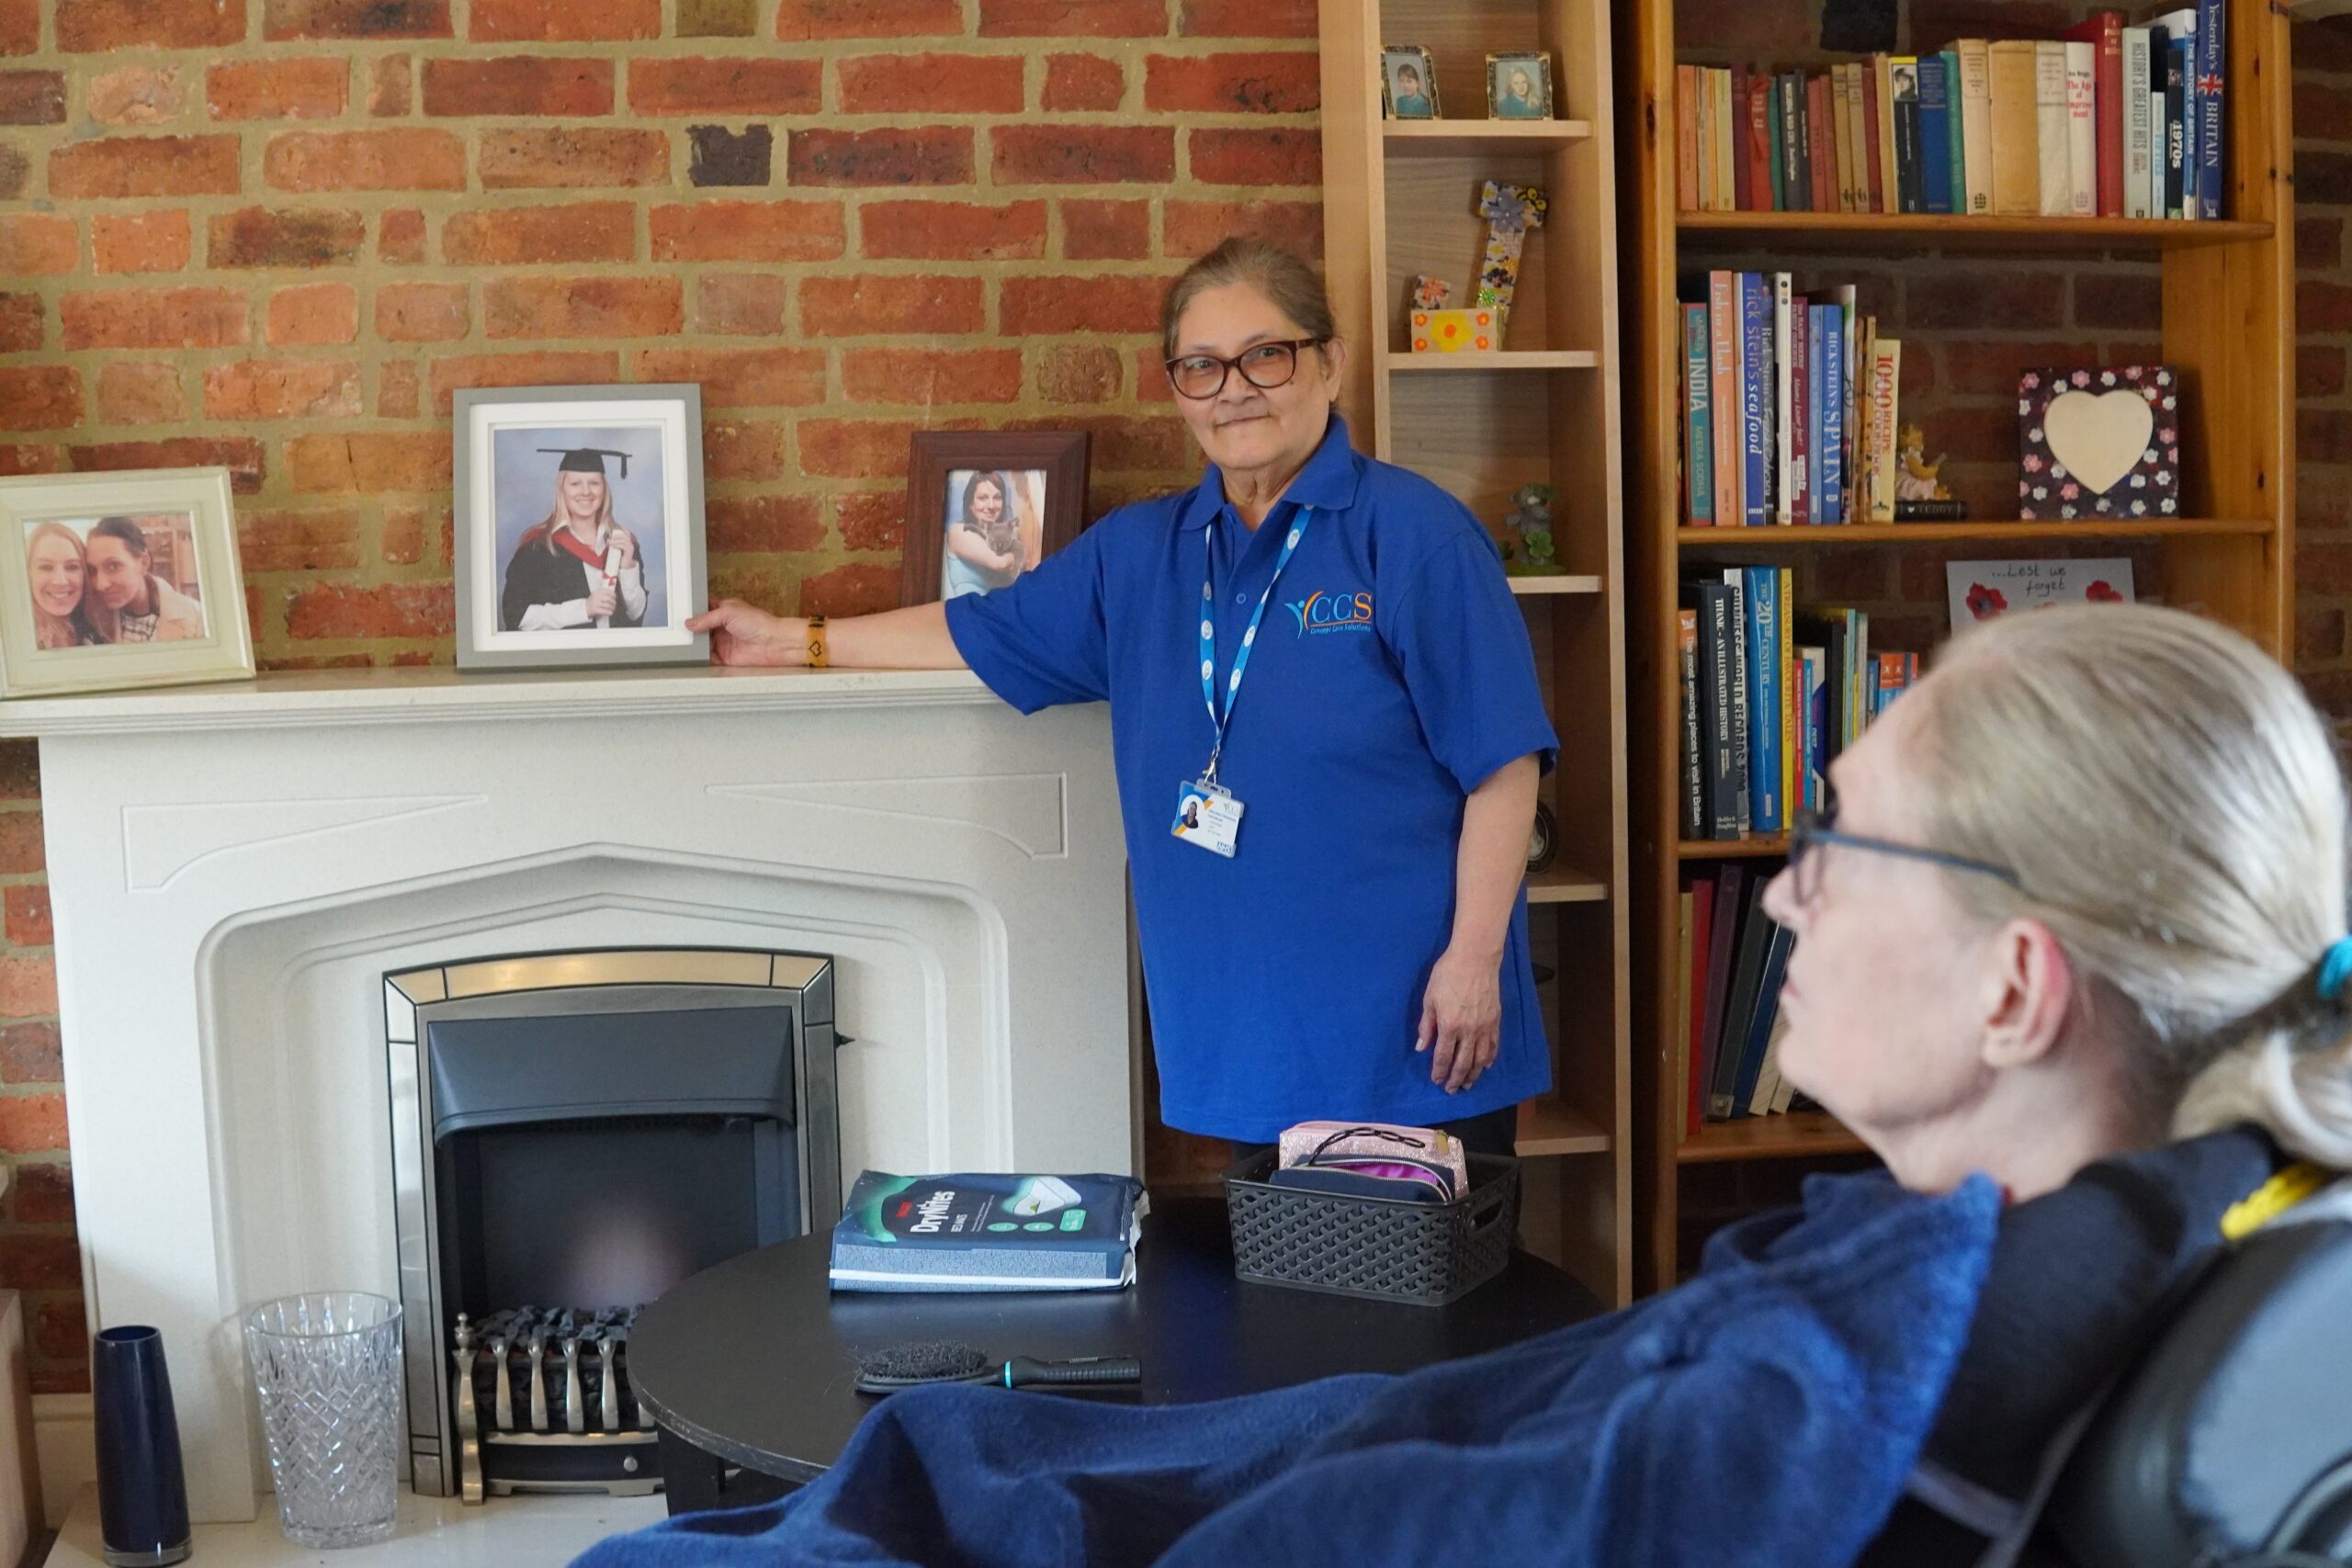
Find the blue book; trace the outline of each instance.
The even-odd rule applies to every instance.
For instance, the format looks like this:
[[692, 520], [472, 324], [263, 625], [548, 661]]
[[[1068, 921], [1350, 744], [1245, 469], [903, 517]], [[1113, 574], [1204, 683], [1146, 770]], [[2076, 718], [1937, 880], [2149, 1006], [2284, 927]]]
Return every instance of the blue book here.
[[1106, 1175], [956, 1174], [910, 1178], [868, 1170], [859, 1174], [832, 1233], [829, 1282], [835, 1291], [919, 1292], [1098, 1290], [1122, 1288], [1134, 1280], [1140, 1185], [1129, 1178]]
[[1953, 210], [1950, 152], [1951, 114], [1944, 55], [1921, 54], [1917, 61], [1922, 209], [1928, 213], [1949, 213]]
[[1735, 1118], [1747, 1116], [1779, 1006], [1779, 998], [1795, 934], [1786, 927], [1772, 925], [1752, 1007], [1740, 1051], [1736, 1078], [1732, 1092], [1731, 1115]]
[[2226, 68], [2225, 6], [2223, 0], [2199, 0], [2196, 39], [2195, 84], [2198, 207], [2191, 216], [2206, 219], [2222, 219], [2225, 72]]
[[1741, 832], [1755, 827], [1748, 785], [1751, 735], [1748, 676], [1747, 602], [1745, 570], [1734, 567], [1722, 569], [1721, 579], [1728, 592], [1726, 627], [1728, 633], [1730, 711], [1736, 818]]
[[1741, 346], [1742, 407], [1742, 451], [1746, 483], [1743, 523], [1760, 527], [1772, 520], [1773, 491], [1770, 481], [1776, 453], [1770, 414], [1775, 393], [1772, 367], [1773, 299], [1770, 285], [1760, 272], [1736, 274]]
[[1692, 525], [1714, 523], [1709, 331], [1707, 308], [1702, 304], [1682, 305], [1686, 421], [1685, 441], [1686, 516]]
[[1815, 340], [1822, 345], [1823, 366], [1815, 383], [1828, 391], [1822, 402], [1821, 436], [1818, 445], [1822, 459], [1822, 471], [1814, 514], [1816, 522], [1839, 523], [1846, 522], [1843, 473], [1847, 375], [1842, 305], [1815, 307], [1825, 314]]
[[1807, 748], [1806, 751], [1807, 808], [1816, 811], [1821, 810], [1826, 796], [1826, 773], [1828, 762], [1829, 681], [1828, 676], [1828, 649], [1808, 648], [1806, 671]]
[[1747, 650], [1749, 725], [1748, 773], [1751, 826], [1757, 832], [1781, 832], [1786, 828], [1782, 807], [1782, 722], [1779, 568], [1751, 566], [1743, 570], [1747, 605]]

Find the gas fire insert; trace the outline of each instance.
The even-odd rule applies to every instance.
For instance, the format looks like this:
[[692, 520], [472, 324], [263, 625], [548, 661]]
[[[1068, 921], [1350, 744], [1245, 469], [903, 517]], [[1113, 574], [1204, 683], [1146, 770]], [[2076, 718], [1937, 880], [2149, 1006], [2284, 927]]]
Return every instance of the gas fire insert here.
[[521, 1492], [650, 1493], [660, 1488], [655, 1431], [628, 1379], [628, 1339], [638, 1308], [693, 1272], [838, 1218], [841, 1184], [831, 960], [804, 953], [635, 949], [535, 954], [412, 969], [386, 976], [387, 1045], [413, 1481], [419, 1495], [482, 1497]]

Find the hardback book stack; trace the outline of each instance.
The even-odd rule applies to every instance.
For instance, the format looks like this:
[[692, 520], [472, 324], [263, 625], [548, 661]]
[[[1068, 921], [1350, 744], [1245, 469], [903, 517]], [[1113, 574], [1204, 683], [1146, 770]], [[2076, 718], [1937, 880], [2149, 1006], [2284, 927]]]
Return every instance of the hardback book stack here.
[[2055, 39], [1961, 39], [1935, 54], [1871, 56], [1814, 73], [1686, 65], [1677, 66], [1678, 202], [1683, 209], [2205, 219], [2222, 218], [2227, 46], [2224, 0], [2201, 0], [2130, 26], [2120, 10], [2098, 11]]
[[1727, 862], [1713, 874], [1685, 883], [1679, 897], [1678, 935], [1676, 1080], [1684, 1089], [1682, 1123], [1687, 1135], [1704, 1123], [1811, 1108], [1781, 1075], [1777, 1059], [1785, 1019], [1778, 1002], [1794, 935], [1765, 913], [1761, 900], [1771, 873]]
[[1690, 281], [1681, 305], [1684, 516], [1693, 525], [1811, 525], [1896, 520], [1896, 407], [1902, 344], [1878, 335], [1875, 317], [1857, 315], [1852, 285], [1806, 294], [1793, 290], [1791, 274], [1717, 271]]
[[1829, 762], [1917, 677], [1917, 653], [1871, 651], [1867, 614], [1843, 607], [1802, 614], [1793, 607], [1789, 567], [1733, 567], [1684, 579], [1679, 591], [1681, 836], [1687, 840], [1737, 840], [1749, 834], [1786, 832], [1798, 813], [1821, 807]]

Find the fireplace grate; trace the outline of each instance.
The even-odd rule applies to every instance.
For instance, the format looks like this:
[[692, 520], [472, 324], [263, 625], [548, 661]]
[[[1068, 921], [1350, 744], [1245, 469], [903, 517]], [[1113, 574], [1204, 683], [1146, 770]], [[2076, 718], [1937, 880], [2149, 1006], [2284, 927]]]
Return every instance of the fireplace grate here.
[[548, 1490], [556, 1481], [602, 1492], [650, 1492], [656, 1488], [654, 1417], [637, 1396], [629, 1373], [627, 1347], [639, 1308], [545, 1310], [528, 1305], [488, 1314], [478, 1325], [459, 1313], [451, 1333], [459, 1494], [469, 1500], [520, 1490]]

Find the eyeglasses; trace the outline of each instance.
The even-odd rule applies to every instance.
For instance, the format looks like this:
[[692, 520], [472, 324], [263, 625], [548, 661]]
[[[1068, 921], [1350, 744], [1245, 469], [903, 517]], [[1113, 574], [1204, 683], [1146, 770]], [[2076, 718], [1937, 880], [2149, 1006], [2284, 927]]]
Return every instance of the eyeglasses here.
[[1834, 801], [1821, 812], [1802, 814], [1790, 835], [1788, 863], [1795, 901], [1799, 907], [1811, 907], [1819, 890], [1823, 856], [1815, 852], [1823, 845], [1836, 845], [1921, 862], [1957, 871], [1991, 876], [2016, 889], [2022, 886], [2018, 874], [2009, 868], [1931, 849], [1837, 830], [1837, 807]]
[[1326, 337], [1259, 343], [1231, 359], [1204, 354], [1186, 355], [1168, 359], [1164, 364], [1176, 392], [1191, 400], [1206, 400], [1222, 391], [1229, 374], [1238, 369], [1247, 383], [1263, 391], [1287, 385], [1295, 375], [1299, 351], [1323, 345]]

